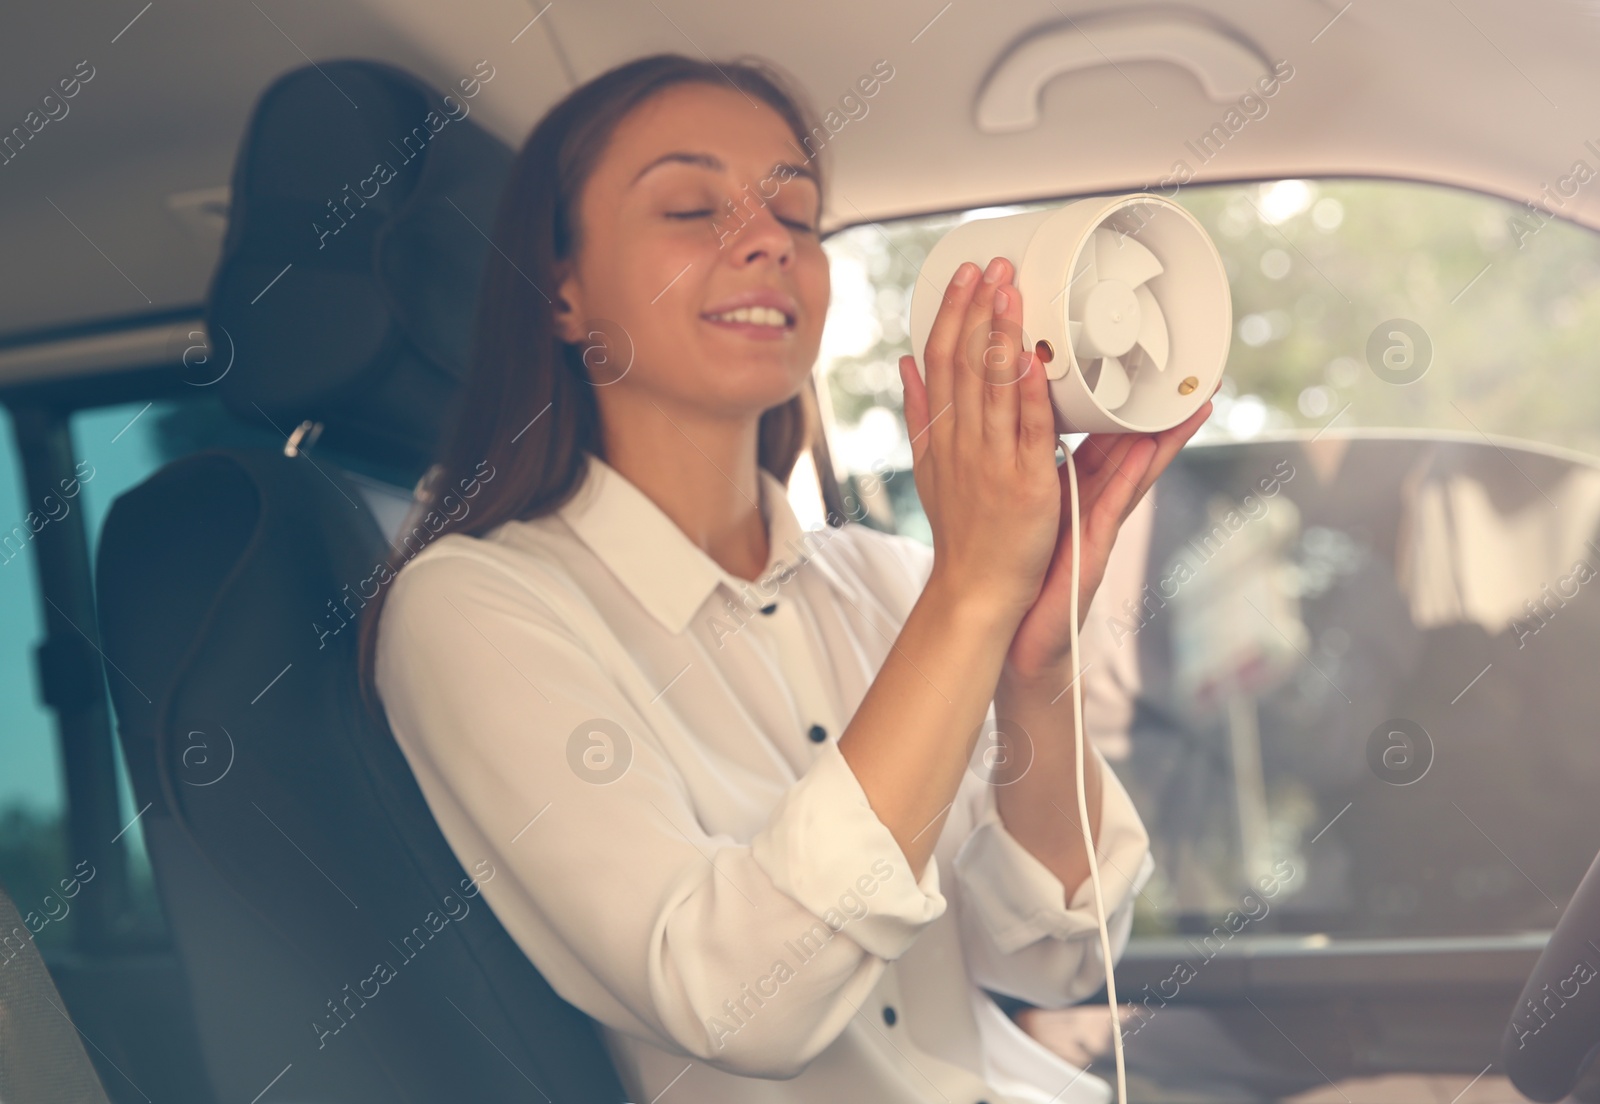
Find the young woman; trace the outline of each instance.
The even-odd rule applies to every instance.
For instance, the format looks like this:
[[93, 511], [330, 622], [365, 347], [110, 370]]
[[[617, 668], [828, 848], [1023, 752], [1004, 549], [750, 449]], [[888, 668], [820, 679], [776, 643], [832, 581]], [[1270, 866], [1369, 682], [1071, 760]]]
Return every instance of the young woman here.
[[[829, 267], [817, 233], [823, 198], [817, 127], [770, 67], [663, 55], [636, 60], [585, 84], [550, 111], [519, 152], [506, 189], [481, 301], [472, 369], [424, 500], [454, 496], [453, 525], [404, 564], [363, 627], [364, 667], [443, 832], [466, 868], [496, 871], [481, 889], [497, 916], [560, 994], [600, 1023], [631, 1099], [696, 1101], [1059, 1102], [1102, 1099], [1106, 1086], [1033, 1042], [984, 990], [1060, 1007], [1096, 991], [1105, 976], [1079, 824], [1069, 674], [1067, 491], [1042, 370], [1014, 341], [1022, 310], [1006, 261], [974, 257], [950, 282], [919, 372], [910, 356], [900, 362], [918, 492], [933, 529], [933, 547], [844, 521], [804, 534], [784, 496], [792, 466], [815, 430], [808, 389], [829, 300]], [[1081, 608], [1087, 610], [1121, 521], [1210, 410], [1157, 437], [1089, 438], [1076, 457], [1083, 512]], [[1125, 945], [1135, 893], [1151, 870], [1146, 834], [1122, 787], [1096, 752], [1085, 779], [1116, 949]], [[995, 776], [971, 763], [981, 736], [996, 732]]]

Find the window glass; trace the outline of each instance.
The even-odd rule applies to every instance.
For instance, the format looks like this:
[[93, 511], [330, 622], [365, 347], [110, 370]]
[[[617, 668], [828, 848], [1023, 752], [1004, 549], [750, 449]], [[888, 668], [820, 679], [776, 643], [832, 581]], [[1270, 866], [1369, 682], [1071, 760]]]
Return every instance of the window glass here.
[[[39, 701], [34, 654], [44, 630], [27, 519], [30, 505], [23, 500], [23, 483], [10, 419], [0, 420], [0, 585], [0, 696], [6, 722], [0, 729], [0, 877], [23, 914], [50, 915], [46, 899], [75, 867], [76, 857], [69, 855], [65, 825], [65, 792], [54, 715]], [[101, 526], [114, 499], [171, 460], [209, 445], [276, 442], [275, 434], [255, 433], [225, 413], [211, 396], [196, 396], [181, 402], [140, 402], [77, 412], [70, 422], [80, 473], [80, 493], [67, 504], [82, 513], [91, 552], [97, 545]], [[119, 822], [128, 826], [118, 841], [127, 847], [131, 888], [127, 913], [116, 921], [122, 937], [138, 942], [158, 935], [161, 926], [139, 813], [118, 748]], [[72, 939], [73, 916], [69, 910], [38, 929], [34, 940], [44, 950], [68, 947]]]
[[[1149, 826], [1159, 872], [1139, 901], [1135, 931], [1153, 935], [1211, 931], [1229, 912], [1255, 910], [1248, 933], [1317, 931], [1346, 935], [1500, 934], [1549, 927], [1600, 844], [1585, 798], [1600, 780], [1600, 759], [1584, 730], [1600, 699], [1582, 665], [1600, 637], [1600, 467], [1600, 389], [1590, 381], [1600, 328], [1600, 236], [1503, 200], [1454, 189], [1398, 181], [1289, 181], [1185, 188], [1175, 198], [1203, 223], [1225, 260], [1236, 323], [1225, 383], [1211, 421], [1127, 525], [1085, 631], [1085, 685], [1090, 733], [1113, 760]], [[851, 228], [827, 240], [835, 288], [820, 366], [836, 465], [872, 510], [868, 522], [929, 539], [912, 480], [895, 359], [909, 350], [909, 299], [918, 264], [947, 229], [966, 219], [1037, 209], [1040, 203]]]
[[[89, 474], [80, 497], [90, 550], [98, 549], [99, 533], [114, 499], [143, 480], [176, 455], [164, 447], [159, 426], [178, 404], [138, 402], [83, 411], [73, 415], [72, 428], [75, 450], [82, 469]], [[129, 825], [121, 840], [128, 846], [131, 915], [120, 926], [130, 934], [160, 929], [159, 911], [140, 819], [143, 804], [135, 800], [118, 743], [118, 785], [122, 824]], [[120, 678], [116, 670], [107, 668], [106, 678]]]
[[[1592, 351], [1600, 337], [1600, 252], [1594, 233], [1510, 202], [1461, 190], [1408, 182], [1284, 180], [1260, 184], [1188, 187], [1173, 197], [1202, 222], [1223, 256], [1232, 291], [1235, 331], [1224, 386], [1204, 439], [1248, 440], [1277, 429], [1398, 427], [1518, 437], [1593, 454], [1600, 451], [1600, 389], [1591, 384]], [[906, 324], [916, 268], [946, 230], [969, 219], [1024, 212], [1053, 204], [1027, 204], [853, 227], [827, 239], [834, 289], [819, 369], [831, 394], [833, 447], [844, 470], [865, 472], [896, 458], [890, 426], [900, 421], [897, 357], [910, 350]], [[1535, 365], [1541, 386], [1527, 385]]]
[[[59, 878], [70, 875], [73, 863], [67, 854], [63, 819], [64, 787], [53, 722], [38, 700], [34, 652], [43, 632], [28, 514], [10, 418], [0, 418], [0, 589], [0, 716], [0, 811], [0, 878], [23, 914], [44, 908], [45, 897], [55, 892]], [[51, 923], [36, 935], [41, 946], [59, 946], [69, 928]]]

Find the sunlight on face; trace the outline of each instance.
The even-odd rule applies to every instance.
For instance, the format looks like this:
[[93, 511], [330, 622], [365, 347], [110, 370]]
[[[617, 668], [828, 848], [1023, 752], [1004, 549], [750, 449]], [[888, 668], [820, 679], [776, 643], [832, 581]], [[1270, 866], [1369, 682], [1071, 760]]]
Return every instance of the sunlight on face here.
[[[777, 110], [730, 87], [697, 83], [670, 87], [639, 106], [617, 126], [578, 203], [582, 242], [574, 271], [561, 290], [575, 310], [564, 328], [578, 341], [602, 320], [631, 343], [631, 367], [613, 386], [599, 388], [603, 403], [616, 406], [619, 390], [667, 408], [731, 418], [756, 416], [797, 393], [816, 360], [829, 298], [829, 269], [817, 231], [821, 197], [801, 146]], [[735, 318], [725, 310], [754, 294], [770, 300]]]

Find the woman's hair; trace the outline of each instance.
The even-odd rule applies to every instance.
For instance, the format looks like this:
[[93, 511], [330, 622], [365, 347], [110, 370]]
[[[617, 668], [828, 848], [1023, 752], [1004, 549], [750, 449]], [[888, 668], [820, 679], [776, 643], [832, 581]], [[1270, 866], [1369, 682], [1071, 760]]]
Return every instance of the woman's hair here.
[[[512, 161], [500, 200], [477, 303], [466, 378], [457, 394], [411, 517], [427, 521], [402, 535], [390, 549], [378, 592], [363, 608], [358, 643], [359, 677], [363, 704], [381, 718], [374, 673], [380, 614], [394, 575], [427, 543], [448, 532], [480, 535], [511, 519], [529, 520], [557, 511], [581, 486], [588, 452], [605, 459], [599, 412], [589, 372], [606, 368], [599, 348], [563, 342], [556, 332], [552, 301], [559, 263], [575, 257], [580, 247], [579, 199], [616, 126], [637, 106], [668, 87], [692, 82], [728, 87], [765, 102], [779, 113], [802, 145], [814, 137], [814, 115], [803, 96], [771, 64], [753, 59], [719, 63], [660, 53], [623, 64], [576, 88], [544, 115]], [[757, 463], [785, 483], [804, 448], [821, 442], [813, 390], [808, 386], [789, 400], [761, 414]], [[839, 490], [824, 465], [818, 464], [824, 499], [832, 516], [843, 512]]]

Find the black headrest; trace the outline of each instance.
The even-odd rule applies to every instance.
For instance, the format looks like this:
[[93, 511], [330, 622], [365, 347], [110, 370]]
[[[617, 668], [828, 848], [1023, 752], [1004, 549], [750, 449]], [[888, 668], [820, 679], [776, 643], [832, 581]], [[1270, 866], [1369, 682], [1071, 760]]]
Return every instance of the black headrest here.
[[404, 71], [379, 62], [343, 59], [284, 74], [263, 93], [249, 122], [235, 164], [227, 235], [208, 296], [207, 325], [217, 356], [232, 365], [218, 384], [225, 405], [258, 426], [266, 415], [285, 434], [305, 419], [323, 423], [323, 442], [335, 449], [419, 475], [430, 460], [442, 413], [464, 373], [473, 309], [497, 202], [512, 151], [472, 119], [474, 99], [492, 68], [468, 75], [445, 96]]

